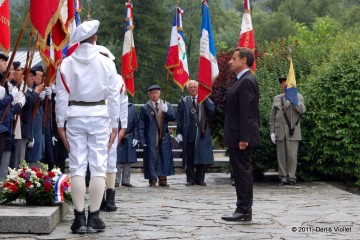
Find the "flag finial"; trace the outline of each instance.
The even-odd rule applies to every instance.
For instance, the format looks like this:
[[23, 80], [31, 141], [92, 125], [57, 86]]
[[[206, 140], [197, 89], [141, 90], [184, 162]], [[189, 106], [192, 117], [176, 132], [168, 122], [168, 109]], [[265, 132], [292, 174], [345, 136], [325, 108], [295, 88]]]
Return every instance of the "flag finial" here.
[[90, 4], [88, 4], [88, 9], [87, 16], [87, 20], [92, 20], [91, 15], [91, 11]]

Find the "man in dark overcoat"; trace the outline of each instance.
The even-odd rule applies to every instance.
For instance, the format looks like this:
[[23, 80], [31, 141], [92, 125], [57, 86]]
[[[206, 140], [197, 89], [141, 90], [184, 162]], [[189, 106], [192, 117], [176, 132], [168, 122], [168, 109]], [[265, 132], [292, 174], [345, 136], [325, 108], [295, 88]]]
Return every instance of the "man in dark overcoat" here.
[[182, 163], [186, 171], [187, 181], [186, 186], [197, 185], [206, 186], [205, 177], [206, 167], [214, 163], [213, 149], [209, 126], [208, 125], [208, 118], [214, 115], [215, 111], [215, 106], [212, 101], [208, 98], [202, 103], [198, 104], [197, 102], [198, 90], [198, 82], [194, 80], [190, 80], [187, 84], [188, 96], [184, 96], [180, 101], [177, 108], [177, 126], [176, 131], [178, 140], [183, 142], [183, 148]]
[[165, 102], [160, 99], [160, 85], [152, 85], [147, 89], [150, 100], [145, 103], [141, 109], [139, 117], [139, 131], [140, 143], [144, 150], [143, 162], [144, 166], [144, 173], [145, 179], [149, 179], [149, 187], [155, 187], [158, 180], [159, 182], [159, 186], [164, 187], [168, 187], [167, 180], [167, 176], [173, 175], [175, 174], [174, 167], [171, 144], [171, 139], [168, 130], [168, 121], [175, 121], [176, 118], [174, 110], [169, 102]]
[[[131, 163], [136, 163], [137, 161], [136, 147], [138, 144], [139, 135], [138, 132], [138, 115], [135, 106], [129, 102], [128, 105], [128, 116], [127, 127], [124, 136], [121, 140], [117, 147], [117, 167], [115, 187], [120, 185], [127, 187], [132, 187], [132, 184], [130, 183], [131, 167]], [[121, 122], [119, 124], [119, 129], [122, 129]]]

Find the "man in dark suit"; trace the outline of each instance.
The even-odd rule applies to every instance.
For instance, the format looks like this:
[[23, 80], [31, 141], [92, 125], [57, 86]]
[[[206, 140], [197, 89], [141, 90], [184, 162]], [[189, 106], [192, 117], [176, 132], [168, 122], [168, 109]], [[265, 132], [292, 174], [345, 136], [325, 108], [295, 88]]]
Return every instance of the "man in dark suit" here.
[[224, 125], [224, 143], [229, 149], [231, 165], [233, 169], [234, 178], [237, 196], [236, 209], [234, 213], [229, 216], [222, 217], [223, 220], [230, 221], [252, 221], [253, 189], [251, 156], [254, 148], [260, 145], [259, 118], [259, 110], [258, 106], [259, 100], [259, 90], [257, 81], [250, 69], [254, 61], [254, 54], [249, 48], [236, 48], [229, 63], [230, 69], [237, 75], [233, 85], [227, 94], [224, 101], [224, 112], [225, 116]]

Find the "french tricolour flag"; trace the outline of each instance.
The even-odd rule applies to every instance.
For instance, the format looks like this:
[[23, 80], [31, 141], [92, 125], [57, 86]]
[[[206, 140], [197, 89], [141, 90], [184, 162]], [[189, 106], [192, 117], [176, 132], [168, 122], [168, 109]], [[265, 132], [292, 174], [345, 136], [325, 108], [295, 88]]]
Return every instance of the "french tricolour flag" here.
[[183, 30], [182, 21], [183, 10], [181, 8], [177, 7], [175, 16], [174, 17], [172, 29], [171, 34], [170, 43], [167, 54], [165, 65], [166, 69], [173, 75], [173, 79], [176, 84], [183, 90], [186, 84], [189, 79], [189, 75], [187, 57]]
[[200, 48], [200, 52], [198, 72], [198, 80], [199, 84], [198, 91], [198, 102], [201, 103], [208, 97], [211, 95], [213, 82], [215, 81], [219, 74], [219, 70], [216, 58], [216, 51], [213, 37], [209, 11], [208, 4], [208, 0], [202, 0], [202, 24], [201, 29]]
[[65, 198], [63, 193], [64, 191], [64, 184], [68, 179], [70, 177], [64, 174], [61, 174], [58, 178], [55, 185], [54, 193], [55, 203], [64, 202]]
[[80, 5], [80, 1], [78, 0], [70, 0], [68, 4], [68, 20], [66, 26], [68, 30], [69, 36], [69, 44], [62, 49], [63, 57], [64, 58], [71, 55], [79, 45], [79, 43], [77, 42], [73, 42], [72, 39], [73, 34], [77, 26], [81, 24], [80, 17], [81, 8]]
[[125, 31], [123, 47], [122, 60], [122, 76], [125, 82], [125, 85], [129, 94], [133, 97], [135, 94], [135, 85], [134, 72], [137, 68], [137, 60], [136, 53], [133, 36], [133, 31], [134, 27], [133, 20], [133, 12], [132, 14], [133, 5], [131, 1], [125, 3], [126, 9], [126, 14], [125, 12], [126, 18]]

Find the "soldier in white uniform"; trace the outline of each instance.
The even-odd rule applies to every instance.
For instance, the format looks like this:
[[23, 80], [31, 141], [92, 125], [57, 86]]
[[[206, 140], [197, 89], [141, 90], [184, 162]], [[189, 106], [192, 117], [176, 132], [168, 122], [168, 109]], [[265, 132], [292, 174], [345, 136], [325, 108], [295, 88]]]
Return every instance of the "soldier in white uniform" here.
[[[104, 231], [106, 226], [99, 216], [99, 210], [105, 188], [106, 171], [108, 154], [117, 134], [119, 117], [119, 98], [120, 88], [115, 65], [110, 59], [102, 55], [95, 44], [97, 37], [96, 33], [100, 23], [96, 19], [79, 24], [74, 33], [74, 42], [81, 42], [79, 46], [72, 55], [64, 59], [57, 73], [56, 96], [56, 115], [59, 135], [69, 153], [69, 166], [72, 186], [71, 190], [75, 219], [71, 227], [72, 231], [76, 233], [90, 233]], [[88, 163], [91, 173], [91, 179], [89, 184], [90, 202], [88, 217], [86, 227], [85, 206], [85, 196], [86, 190], [85, 177]], [[110, 135], [108, 130], [112, 128]]]
[[[114, 143], [111, 148], [109, 153], [107, 162], [106, 179], [106, 190], [101, 206], [100, 211], [116, 211], [117, 209], [115, 202], [115, 182], [117, 170], [116, 163], [117, 165], [117, 143], [120, 142], [124, 135], [125, 134], [128, 120], [128, 98], [126, 94], [126, 88], [122, 76], [118, 74], [117, 79], [120, 84], [120, 109], [119, 114], [121, 125], [126, 127], [124, 128], [122, 127], [119, 132], [115, 139]], [[100, 53], [104, 55], [113, 61], [115, 60], [115, 56], [104, 46], [98, 45]]]

